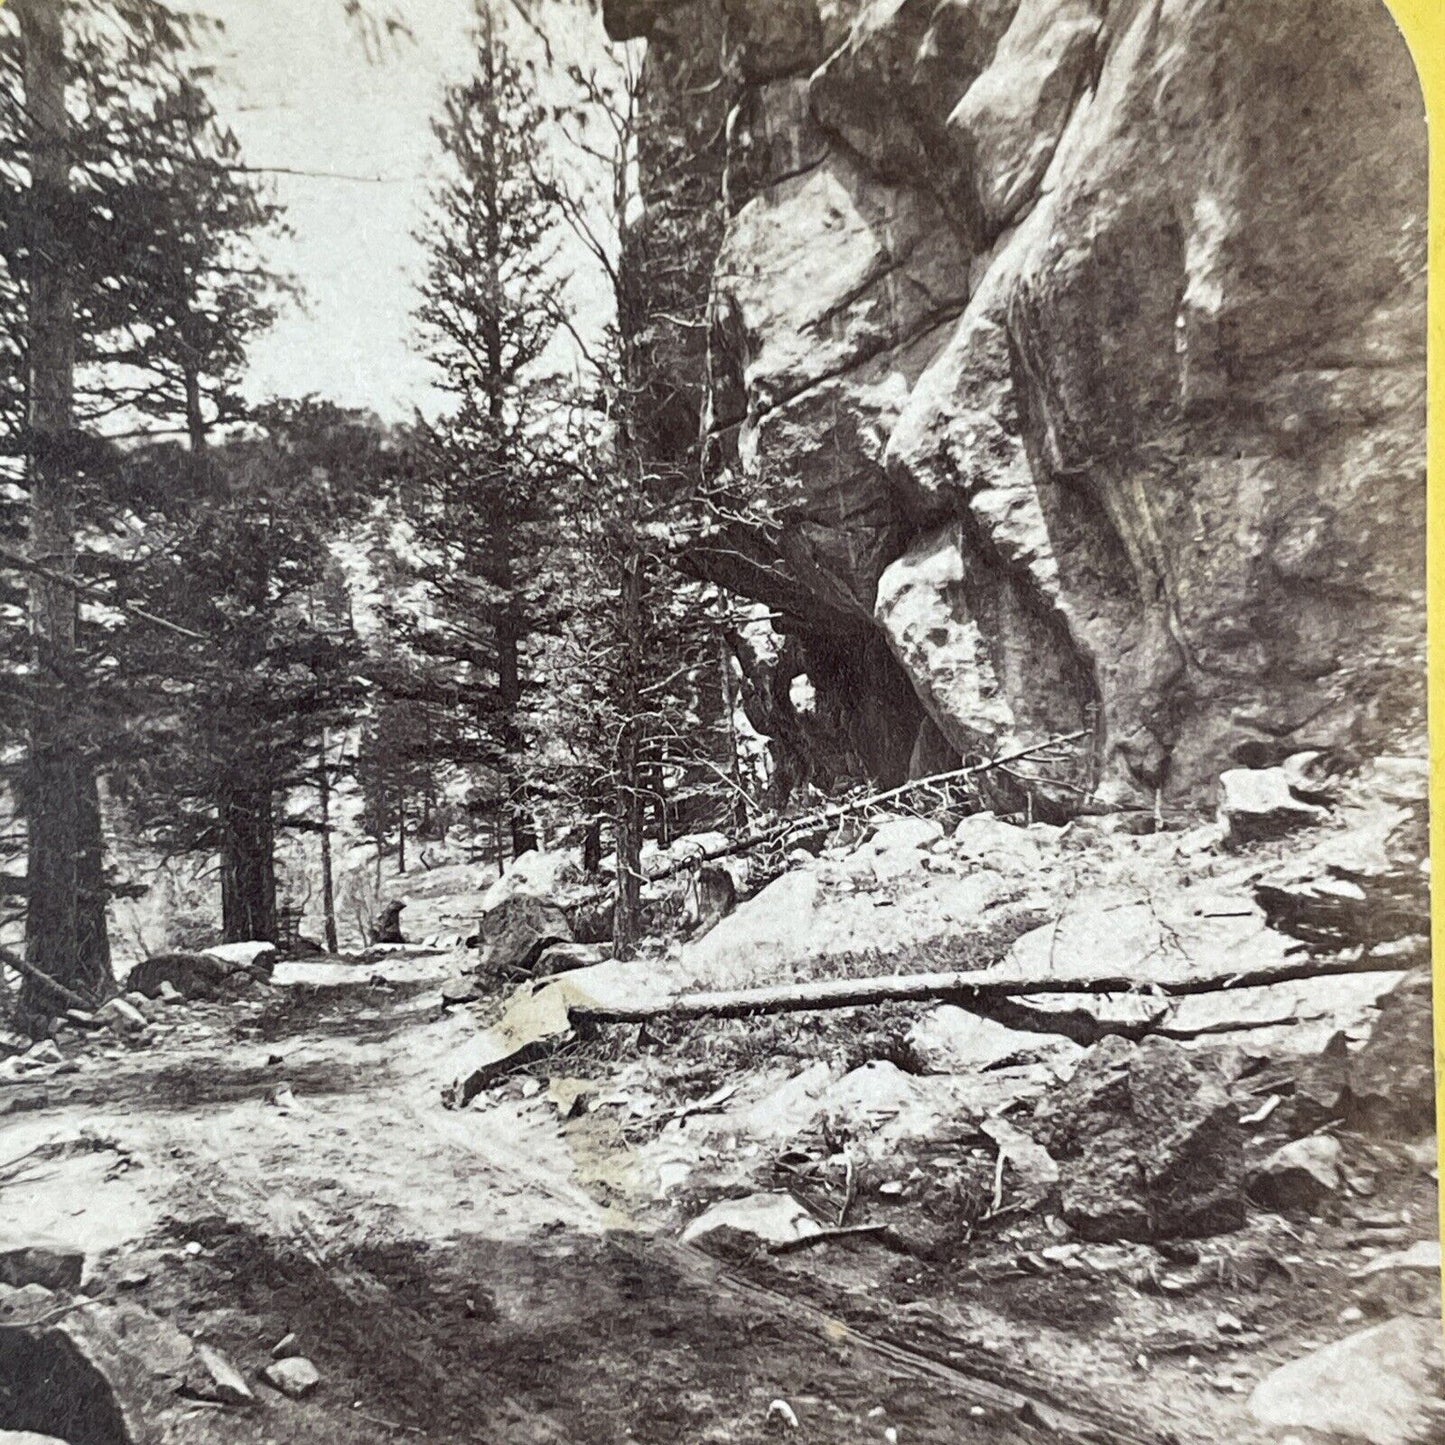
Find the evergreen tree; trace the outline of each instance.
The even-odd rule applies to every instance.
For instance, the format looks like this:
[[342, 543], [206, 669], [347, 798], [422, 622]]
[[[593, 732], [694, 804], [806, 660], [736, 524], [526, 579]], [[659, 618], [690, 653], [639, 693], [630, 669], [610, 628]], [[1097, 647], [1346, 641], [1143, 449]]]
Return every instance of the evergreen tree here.
[[0, 14], [0, 288], [17, 302], [0, 353], [0, 408], [12, 419], [3, 450], [18, 464], [17, 491], [25, 509], [28, 547], [5, 550], [2, 560], [23, 578], [28, 601], [29, 656], [19, 674], [27, 753], [18, 788], [28, 823], [27, 993], [21, 1012], [42, 1016], [58, 1002], [35, 970], [92, 997], [110, 986], [98, 773], [113, 765], [111, 746], [139, 699], [122, 706], [109, 648], [116, 629], [97, 620], [117, 595], [117, 542], [141, 504], [128, 492], [135, 475], [104, 435], [177, 426], [196, 439], [205, 425], [234, 414], [234, 384], [249, 335], [270, 318], [263, 296], [271, 284], [238, 242], [276, 216], [240, 163], [235, 140], [218, 124], [197, 76], [183, 57], [191, 23], [151, 0], [137, 0], [114, 15], [89, 6], [28, 0]]
[[552, 620], [537, 566], [555, 528], [556, 503], [547, 454], [547, 420], [538, 368], [557, 327], [561, 281], [556, 273], [553, 234], [557, 218], [540, 175], [543, 111], [533, 98], [534, 80], [509, 54], [484, 7], [478, 12], [476, 73], [447, 89], [433, 129], [446, 165], [446, 178], [432, 191], [430, 215], [421, 236], [429, 262], [416, 317], [440, 387], [453, 401], [445, 417], [416, 428], [414, 460], [404, 498], [420, 560], [415, 569], [432, 600], [426, 625], [410, 627], [407, 642], [435, 663], [447, 665], [474, 708], [475, 721], [495, 742], [495, 755], [509, 795], [513, 855], [536, 845], [523, 777], [529, 641]]
[[17, 786], [27, 823], [26, 989], [20, 1001], [23, 1018], [42, 1018], [63, 996], [49, 982], [96, 997], [111, 984], [95, 734], [84, 706], [89, 678], [82, 634], [80, 538], [92, 496], [105, 479], [105, 450], [89, 443], [81, 428], [91, 414], [77, 377], [103, 331], [125, 323], [107, 303], [125, 262], [111, 247], [115, 203], [136, 178], [130, 152], [142, 131], [145, 96], [173, 81], [183, 29], [143, 2], [110, 17], [38, 0], [21, 0], [0, 15], [0, 262], [13, 319], [4, 350], [10, 431], [4, 450], [19, 463], [27, 538], [25, 554], [7, 551], [5, 561], [24, 575], [29, 646], [19, 679], [27, 756]]
[[256, 417], [257, 434], [217, 446], [199, 476], [177, 448], [157, 447], [142, 463], [168, 476], [168, 508], [148, 520], [146, 556], [125, 573], [129, 597], [190, 630], [195, 640], [181, 643], [135, 628], [121, 662], [132, 686], [150, 686], [162, 701], [142, 724], [143, 747], [125, 778], [125, 795], [139, 823], [170, 852], [214, 852], [221, 857], [222, 929], [227, 941], [276, 938], [275, 840], [281, 830], [315, 830], [319, 825], [309, 805], [322, 738], [346, 720], [362, 696], [363, 647], [335, 606], [318, 606], [338, 585], [331, 543], [359, 520], [378, 488], [386, 459], [375, 423], [324, 403], [302, 402], [263, 407]]

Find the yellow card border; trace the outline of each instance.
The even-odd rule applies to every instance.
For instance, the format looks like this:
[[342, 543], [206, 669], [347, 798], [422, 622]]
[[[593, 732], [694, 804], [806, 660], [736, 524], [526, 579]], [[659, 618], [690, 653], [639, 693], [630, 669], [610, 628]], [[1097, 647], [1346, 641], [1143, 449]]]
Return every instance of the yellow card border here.
[[[1445, 714], [1445, 592], [1441, 586], [1441, 549], [1445, 544], [1445, 379], [1445, 208], [1445, 145], [1440, 144], [1440, 127], [1445, 126], [1445, 0], [1386, 0], [1409, 46], [1420, 80], [1431, 134], [1430, 159], [1428, 350], [1428, 445], [1427, 532], [1429, 699], [1431, 743], [1431, 858], [1445, 858], [1445, 745], [1439, 721]], [[1432, 888], [1432, 929], [1434, 941], [1435, 1042], [1438, 1122], [1445, 1123], [1445, 980], [1438, 944], [1445, 936], [1445, 890]], [[1441, 1233], [1445, 1237], [1445, 1197], [1441, 1200]]]

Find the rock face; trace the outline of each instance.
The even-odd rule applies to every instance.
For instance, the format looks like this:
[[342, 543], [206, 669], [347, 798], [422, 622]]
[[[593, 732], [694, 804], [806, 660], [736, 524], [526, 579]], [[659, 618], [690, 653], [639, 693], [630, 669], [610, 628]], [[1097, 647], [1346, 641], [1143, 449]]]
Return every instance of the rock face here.
[[724, 145], [698, 148], [691, 194], [716, 222], [695, 227], [684, 270], [710, 294], [708, 350], [663, 337], [656, 360], [674, 395], [700, 395], [706, 480], [724, 503], [721, 541], [698, 543], [695, 567], [784, 614], [792, 675], [803, 671], [863, 762], [880, 777], [1082, 728], [1090, 737], [1052, 777], [1121, 801], [1208, 801], [1215, 776], [1230, 765], [1267, 766], [1303, 750], [1423, 740], [1425, 131], [1422, 101], [1405, 45], [1377, 0], [608, 0], [603, 15], [613, 36], [648, 36], [652, 83], [643, 189], [656, 213], [668, 126], [686, 122], [722, 136]]

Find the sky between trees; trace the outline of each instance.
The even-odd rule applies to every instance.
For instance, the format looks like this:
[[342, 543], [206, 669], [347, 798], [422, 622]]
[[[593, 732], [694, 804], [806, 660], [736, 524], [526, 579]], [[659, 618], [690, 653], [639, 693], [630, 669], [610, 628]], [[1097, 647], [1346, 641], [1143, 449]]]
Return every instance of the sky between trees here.
[[[253, 343], [246, 392], [252, 400], [316, 393], [340, 404], [372, 409], [387, 421], [406, 418], [415, 406], [430, 414], [442, 404], [426, 360], [414, 345], [415, 283], [424, 257], [412, 234], [420, 222], [439, 153], [428, 125], [445, 84], [468, 73], [476, 57], [469, 40], [474, 0], [409, 0], [404, 11], [414, 37], [372, 47], [335, 0], [208, 0], [205, 10], [225, 28], [204, 42], [217, 69], [213, 97], [219, 112], [234, 128], [250, 164], [317, 174], [274, 176], [276, 192], [294, 236], [268, 245], [278, 266], [295, 275], [305, 294], [304, 306], [287, 308], [273, 329]], [[534, 11], [559, 64], [607, 67], [611, 54], [598, 17], [580, 0], [540, 0]], [[606, 320], [611, 294], [581, 246], [567, 245], [561, 258], [580, 330], [594, 333]], [[515, 55], [539, 64], [539, 91], [544, 97], [551, 82], [541, 66], [543, 47], [505, 0], [493, 0], [494, 15]], [[571, 363], [565, 337], [557, 346], [557, 364]], [[322, 174], [383, 178], [375, 181], [324, 179]]]

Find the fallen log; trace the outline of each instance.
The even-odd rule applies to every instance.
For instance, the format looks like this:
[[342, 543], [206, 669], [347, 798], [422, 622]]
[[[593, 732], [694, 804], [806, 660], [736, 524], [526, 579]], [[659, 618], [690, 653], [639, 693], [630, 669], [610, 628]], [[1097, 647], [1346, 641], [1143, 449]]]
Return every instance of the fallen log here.
[[[709, 1017], [732, 1018], [910, 1002], [949, 1003], [1013, 1027], [1055, 1031], [1088, 1045], [1106, 1034], [1137, 1031], [1140, 1021], [1105, 1022], [1079, 1010], [1032, 1009], [1017, 1002], [1019, 998], [1076, 994], [1092, 997], [1112, 995], [1171, 998], [1237, 991], [1339, 975], [1402, 972], [1400, 957], [1362, 953], [1346, 958], [1304, 960], [1226, 974], [1141, 978], [1112, 975], [1047, 979], [1009, 967], [914, 975], [820, 980], [757, 988], [609, 1001], [589, 997], [577, 974], [532, 983], [514, 994], [503, 1017], [467, 1049], [460, 1071], [443, 1092], [444, 1103], [462, 1107], [495, 1077], [539, 1057], [575, 1037], [578, 1028]], [[1164, 1032], [1162, 1018], [1144, 1032]], [[1218, 1025], [1188, 1034], [1223, 1031]]]
[[881, 1222], [848, 1226], [840, 1226], [819, 1230], [814, 1233], [773, 1243], [768, 1246], [768, 1252], [777, 1255], [795, 1253], [823, 1244], [844, 1239], [852, 1239], [885, 1235], [889, 1226]]
[[51, 994], [53, 998], [64, 1003], [67, 1008], [76, 1008], [89, 1011], [95, 1008], [95, 1001], [86, 997], [62, 984], [9, 949], [0, 947], [0, 963], [27, 978]]
[[1089, 736], [1086, 729], [1053, 738], [1009, 754], [949, 772], [913, 779], [884, 791], [842, 801], [709, 849], [701, 849], [644, 876], [644, 883], [663, 881], [679, 873], [713, 861], [781, 841], [796, 833], [807, 832], [837, 822], [853, 813], [885, 805], [911, 793], [967, 780], [1051, 749], [1080, 741]]
[[660, 1018], [737, 1017], [904, 1002], [949, 1002], [967, 1008], [997, 999], [1043, 995], [1082, 994], [1089, 996], [1128, 994], [1174, 998], [1262, 987], [1338, 975], [1402, 972], [1400, 957], [1360, 955], [1344, 959], [1308, 959], [1227, 974], [1145, 978], [1116, 975], [1041, 978], [1035, 973], [1000, 966], [984, 970], [821, 980], [730, 991], [705, 991], [633, 1003], [588, 1003], [581, 997], [570, 1008], [574, 1022], [641, 1023]]
[[1088, 1048], [1112, 1035], [1136, 1042], [1150, 1036], [1185, 1042], [1209, 1036], [1299, 1024], [1300, 1019], [1292, 1014], [1256, 1020], [1230, 1020], [1192, 1027], [1182, 1027], [1166, 1023], [1170, 1011], [1166, 1007], [1145, 1018], [1130, 1020], [1102, 1019], [1085, 1009], [1058, 1010], [1032, 1007], [1007, 998], [988, 1001], [986, 1017], [1018, 1032], [1056, 1033]]

